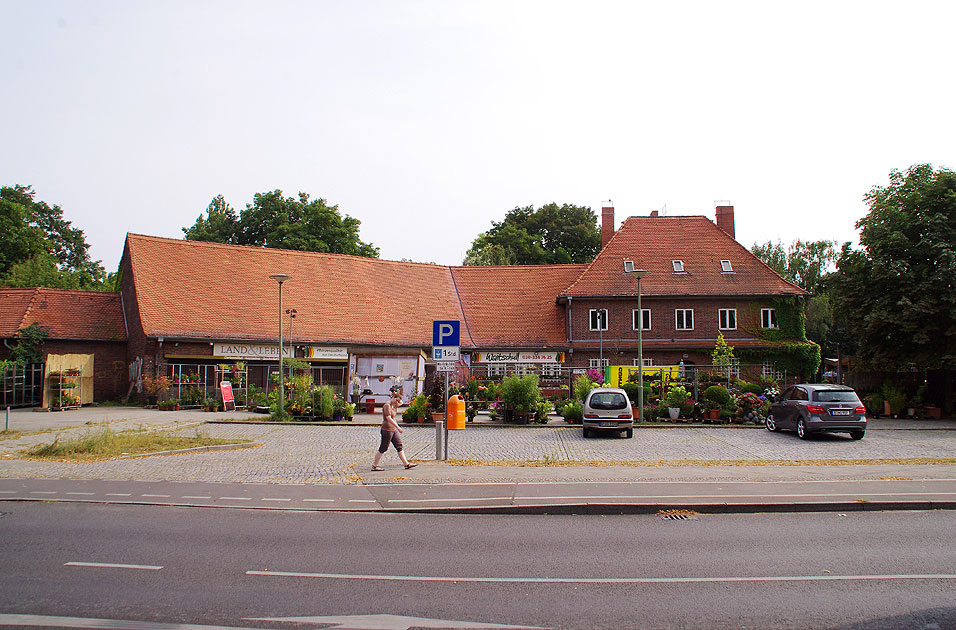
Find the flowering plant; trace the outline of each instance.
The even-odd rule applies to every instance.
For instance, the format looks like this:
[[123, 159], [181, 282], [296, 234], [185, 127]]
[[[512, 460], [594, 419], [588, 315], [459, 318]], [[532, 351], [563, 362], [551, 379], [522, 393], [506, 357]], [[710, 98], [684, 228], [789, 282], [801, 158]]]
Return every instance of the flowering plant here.
[[600, 370], [596, 368], [589, 368], [586, 373], [587, 377], [594, 383], [599, 383], [603, 382], [604, 374], [603, 370]]
[[763, 395], [767, 401], [768, 400], [772, 402], [776, 402], [779, 397], [779, 390], [774, 387], [770, 387], [763, 391]]
[[749, 392], [740, 395], [737, 397], [736, 402], [738, 406], [744, 413], [748, 413], [753, 410], [761, 406], [762, 402], [755, 394]]

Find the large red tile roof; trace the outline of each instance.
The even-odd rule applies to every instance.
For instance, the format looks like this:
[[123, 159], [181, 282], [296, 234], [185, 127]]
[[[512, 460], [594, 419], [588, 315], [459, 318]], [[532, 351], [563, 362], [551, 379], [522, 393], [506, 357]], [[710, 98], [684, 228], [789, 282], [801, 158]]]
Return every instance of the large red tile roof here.
[[480, 347], [523, 348], [567, 346], [567, 338], [564, 308], [557, 304], [555, 298], [585, 270], [585, 265], [548, 265], [550, 266], [456, 267], [451, 270], [462, 301], [466, 325], [471, 336]]
[[[646, 217], [629, 217], [584, 272], [561, 295], [574, 297], [595, 296], [636, 296], [636, 281], [624, 274], [623, 260], [632, 260], [636, 269], [648, 271], [641, 284], [642, 295], [663, 296], [806, 295], [805, 291], [781, 278], [778, 274], [706, 217], [700, 216]], [[673, 273], [673, 260], [683, 260], [685, 273]], [[722, 273], [721, 260], [730, 260], [734, 273]]]
[[[280, 272], [292, 277], [282, 285], [282, 310], [295, 308], [297, 312], [292, 329], [292, 338], [316, 343], [393, 345], [422, 347], [431, 345], [432, 320], [464, 320], [449, 267], [430, 264], [389, 261], [353, 256], [207, 243], [129, 234], [126, 243], [143, 329], [147, 335], [200, 339], [232, 339], [270, 341], [278, 337], [278, 286], [269, 276]], [[284, 335], [288, 335], [289, 318], [283, 313]], [[462, 346], [470, 345], [470, 340], [462, 338]]]
[[18, 329], [37, 323], [50, 330], [50, 339], [102, 340], [126, 340], [126, 332], [119, 293], [65, 290], [42, 288], [12, 289], [0, 289], [0, 336], [7, 338], [13, 337]]

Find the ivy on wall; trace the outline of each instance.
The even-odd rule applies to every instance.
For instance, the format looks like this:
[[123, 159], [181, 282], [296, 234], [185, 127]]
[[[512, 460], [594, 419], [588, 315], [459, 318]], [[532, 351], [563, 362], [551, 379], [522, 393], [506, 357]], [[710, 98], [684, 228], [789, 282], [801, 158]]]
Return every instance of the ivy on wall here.
[[821, 363], [821, 347], [814, 342], [779, 342], [773, 348], [765, 349], [737, 349], [743, 363], [762, 363], [766, 361], [772, 362], [778, 370], [808, 378], [816, 373]]
[[[758, 339], [774, 342], [806, 342], [805, 315], [802, 299], [794, 297], [788, 298], [771, 298], [761, 302], [752, 303], [751, 307], [752, 311], [749, 320], [756, 323], [746, 330]], [[774, 329], [768, 329], [760, 327], [760, 311], [763, 307], [775, 309], [778, 328]]]
[[[778, 370], [808, 378], [817, 372], [821, 361], [821, 350], [819, 345], [806, 339], [805, 316], [802, 299], [797, 297], [770, 298], [760, 302], [752, 303], [751, 321], [756, 323], [746, 331], [755, 337], [773, 344], [773, 348], [761, 349], [749, 349], [739, 348], [737, 352], [742, 361], [749, 363], [773, 362]], [[775, 308], [778, 329], [760, 328], [760, 312], [762, 308]]]

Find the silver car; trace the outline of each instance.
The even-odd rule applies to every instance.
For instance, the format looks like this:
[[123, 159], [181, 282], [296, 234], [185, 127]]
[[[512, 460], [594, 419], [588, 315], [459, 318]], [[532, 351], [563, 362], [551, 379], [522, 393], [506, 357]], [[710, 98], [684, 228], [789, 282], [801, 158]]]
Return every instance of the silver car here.
[[765, 426], [769, 431], [794, 430], [801, 439], [806, 439], [814, 433], [825, 432], [848, 432], [853, 439], [857, 440], [864, 437], [866, 426], [866, 410], [855, 391], [850, 387], [827, 384], [802, 384], [791, 387], [784, 392], [779, 402], [772, 404]]
[[594, 431], [611, 431], [624, 432], [627, 438], [633, 437], [633, 411], [627, 394], [623, 389], [609, 388], [595, 388], [590, 390], [584, 401], [583, 412], [583, 434], [585, 438], [590, 437]]

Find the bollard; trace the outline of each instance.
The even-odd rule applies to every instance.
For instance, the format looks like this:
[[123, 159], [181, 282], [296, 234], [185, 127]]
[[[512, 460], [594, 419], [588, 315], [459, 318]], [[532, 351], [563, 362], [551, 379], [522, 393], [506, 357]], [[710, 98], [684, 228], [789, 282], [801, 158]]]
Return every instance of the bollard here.
[[436, 441], [435, 460], [442, 460], [443, 447], [443, 443], [445, 435], [444, 428], [444, 422], [442, 421], [435, 422], [436, 428]]
[[10, 408], [9, 406], [8, 406], [6, 409], [6, 416], [5, 431], [9, 431]]

